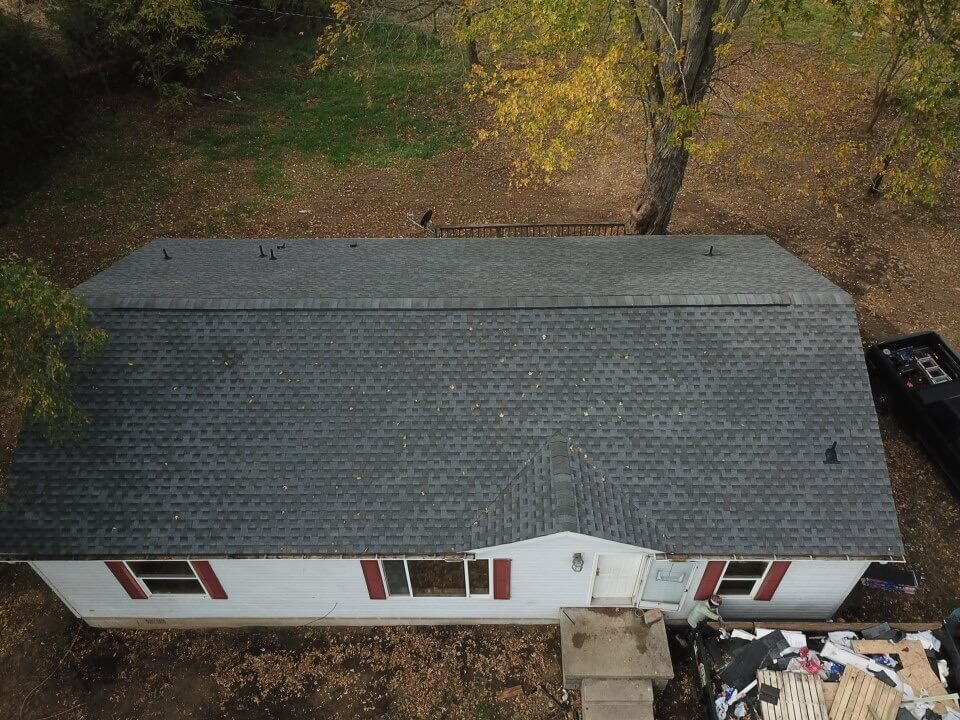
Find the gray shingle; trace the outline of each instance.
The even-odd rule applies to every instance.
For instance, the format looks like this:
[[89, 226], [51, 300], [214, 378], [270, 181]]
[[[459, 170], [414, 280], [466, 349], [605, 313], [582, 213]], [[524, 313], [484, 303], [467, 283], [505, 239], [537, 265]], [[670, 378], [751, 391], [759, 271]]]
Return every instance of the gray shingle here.
[[[457, 297], [570, 295], [674, 295], [678, 305], [417, 310], [284, 309], [129, 310], [134, 300], [171, 296], [207, 307], [212, 296], [249, 302], [236, 281], [182, 267], [179, 280], [150, 275], [152, 244], [81, 287], [100, 302], [111, 292], [127, 310], [95, 301], [94, 320], [111, 334], [106, 354], [80, 372], [78, 402], [93, 419], [82, 442], [54, 449], [29, 430], [22, 435], [0, 511], [0, 557], [251, 556], [381, 552], [429, 553], [469, 549], [484, 539], [476, 521], [532, 463], [551, 463], [549, 440], [559, 436], [571, 442], [569, 484], [509, 501], [516, 514], [488, 532], [518, 537], [575, 522], [582, 532], [677, 553], [900, 557], [902, 548], [852, 306], [847, 296], [766, 239], [711, 239], [723, 259], [746, 253], [723, 279], [688, 250], [705, 239], [670, 238], [669, 244], [632, 238], [630, 263], [648, 270], [590, 285], [589, 274], [568, 275], [580, 264], [576, 244], [540, 245], [511, 259], [528, 267], [485, 285], [477, 269], [452, 263], [437, 281], [438, 263], [393, 258], [361, 273], [360, 262], [315, 273], [343, 299], [364, 300], [364, 294], [414, 298], [428, 285]], [[310, 300], [303, 261], [254, 290], [282, 300]], [[735, 292], [749, 295], [745, 305], [692, 304], [685, 298]], [[172, 268], [206, 241], [167, 243]], [[824, 449], [836, 439], [841, 464], [824, 465]], [[425, 241], [411, 241], [410, 257], [423, 257]], [[753, 304], [766, 293], [778, 304]], [[801, 303], [778, 302], [794, 291]], [[288, 255], [305, 243], [288, 241]], [[508, 251], [494, 242], [495, 259]], [[648, 248], [650, 263], [633, 247]]]
[[[287, 240], [275, 263], [258, 257], [261, 240], [156, 240], [76, 288], [96, 307], [120, 307], [134, 298], [148, 307], [159, 300], [181, 302], [200, 300], [215, 308], [228, 299], [235, 309], [252, 306], [251, 300], [266, 300], [277, 309], [290, 306], [291, 299], [316, 303], [320, 299], [430, 298], [443, 308], [442, 299], [461, 300], [451, 306], [465, 308], [462, 298], [472, 299], [475, 307], [504, 307], [506, 299], [535, 297], [537, 306], [587, 306], [585, 299], [612, 296], [663, 296], [660, 305], [685, 304], [681, 297], [711, 294], [746, 295], [735, 303], [748, 303], [751, 295], [769, 293], [839, 293], [839, 289], [794, 256], [766, 238], [753, 236], [653, 237], [626, 237], [588, 238], [466, 239], [362, 239], [354, 249], [347, 240]], [[712, 257], [703, 256], [710, 244], [723, 253]], [[166, 248], [173, 260], [163, 261], [162, 249]]]

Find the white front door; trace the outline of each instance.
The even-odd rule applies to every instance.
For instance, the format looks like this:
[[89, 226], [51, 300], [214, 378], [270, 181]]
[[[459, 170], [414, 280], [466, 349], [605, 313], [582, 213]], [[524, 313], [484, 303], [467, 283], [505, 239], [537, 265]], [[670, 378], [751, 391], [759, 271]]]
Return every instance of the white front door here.
[[598, 604], [614, 604], [627, 605], [632, 604], [645, 558], [644, 554], [602, 554], [598, 555], [592, 594], [593, 601]]

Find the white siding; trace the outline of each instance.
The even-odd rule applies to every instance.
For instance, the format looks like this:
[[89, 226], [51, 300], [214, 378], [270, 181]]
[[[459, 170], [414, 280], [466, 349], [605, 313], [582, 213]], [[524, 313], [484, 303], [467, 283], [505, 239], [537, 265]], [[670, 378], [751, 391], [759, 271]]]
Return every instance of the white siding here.
[[[41, 575], [79, 615], [93, 624], [102, 619], [145, 618], [232, 620], [294, 620], [303, 622], [394, 621], [558, 621], [560, 607], [588, 605], [594, 556], [598, 552], [645, 552], [638, 548], [580, 535], [563, 533], [553, 536], [476, 551], [477, 558], [511, 558], [511, 598], [507, 600], [454, 598], [391, 598], [387, 600], [369, 600], [359, 559], [319, 559], [211, 560], [211, 564], [229, 597], [225, 600], [191, 597], [152, 597], [146, 600], [131, 600], [102, 561], [46, 561], [32, 563]], [[571, 570], [572, 556], [577, 552], [584, 554], [584, 569], [578, 573]]]
[[[225, 600], [191, 597], [155, 597], [145, 600], [131, 600], [102, 561], [44, 561], [31, 564], [75, 613], [92, 624], [134, 624], [153, 618], [199, 625], [289, 623], [335, 624], [417, 622], [558, 622], [560, 608], [589, 606], [595, 556], [599, 552], [650, 552], [643, 549], [570, 533], [565, 533], [475, 552], [478, 558], [511, 558], [511, 600], [452, 598], [397, 598], [370, 601], [358, 559], [316, 559], [210, 560], [230, 599]], [[827, 619], [834, 614], [868, 566], [868, 562], [794, 560], [771, 602], [726, 598], [721, 612], [727, 619]], [[682, 620], [689, 610], [707, 562], [701, 561], [680, 611], [666, 614], [670, 620]], [[584, 568], [578, 574], [571, 569], [572, 557], [577, 551], [584, 555]]]
[[[793, 560], [771, 601], [756, 601], [748, 599], [728, 597], [724, 598], [721, 613], [725, 619], [827, 619], [833, 616], [871, 563], [864, 561]], [[708, 564], [704, 560], [699, 568], [685, 602], [679, 613], [670, 617], [684, 617], [688, 613], [704, 570]]]

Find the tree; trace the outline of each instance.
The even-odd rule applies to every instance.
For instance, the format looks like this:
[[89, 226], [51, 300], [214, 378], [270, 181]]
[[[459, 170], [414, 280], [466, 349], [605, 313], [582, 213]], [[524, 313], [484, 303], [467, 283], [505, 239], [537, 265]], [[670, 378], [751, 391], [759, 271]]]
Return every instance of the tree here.
[[[960, 146], [960, 0], [834, 0], [842, 21], [855, 29], [859, 42], [884, 59], [875, 75], [871, 114], [866, 126], [866, 133], [874, 133], [885, 113], [895, 109], [894, 121], [885, 129], [869, 189], [870, 194], [879, 195], [885, 180], [889, 179], [888, 192], [899, 199], [915, 199], [930, 205], [936, 200], [936, 187], [930, 180], [944, 174], [948, 154]], [[907, 159], [898, 166], [893, 163], [898, 157]]]
[[118, 59], [130, 66], [140, 82], [165, 95], [177, 95], [183, 92], [182, 80], [195, 78], [203, 73], [210, 64], [223, 60], [228, 51], [240, 43], [240, 36], [226, 24], [214, 29], [208, 15], [202, 10], [200, 0], [62, 0], [50, 12], [51, 19], [75, 48], [93, 59]]
[[493, 102], [496, 133], [503, 132], [520, 142], [525, 154], [515, 164], [522, 175], [551, 173], [567, 168], [578, 143], [586, 136], [598, 136], [622, 118], [641, 118], [646, 156], [645, 181], [630, 215], [633, 233], [657, 234], [666, 232], [689, 159], [693, 129], [705, 113], [705, 103], [718, 62], [729, 47], [730, 38], [742, 20], [752, 0], [499, 0], [487, 6], [487, 0], [466, 0], [471, 24], [461, 24], [458, 35], [465, 41], [478, 41], [499, 61], [492, 69], [475, 69], [474, 93]]
[[35, 261], [14, 257], [0, 265], [0, 403], [9, 404], [22, 410], [25, 422], [37, 422], [51, 441], [61, 441], [70, 430], [86, 421], [85, 415], [74, 405], [71, 395], [71, 362], [91, 357], [102, 349], [107, 339], [105, 331], [89, 326], [87, 310], [77, 298], [45, 277], [42, 266]]

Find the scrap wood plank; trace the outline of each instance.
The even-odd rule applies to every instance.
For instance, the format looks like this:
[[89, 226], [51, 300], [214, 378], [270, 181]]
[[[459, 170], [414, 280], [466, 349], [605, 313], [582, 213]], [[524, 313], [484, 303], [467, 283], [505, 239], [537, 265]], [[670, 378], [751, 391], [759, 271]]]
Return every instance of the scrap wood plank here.
[[[899, 673], [904, 682], [910, 685], [915, 695], [920, 696], [924, 695], [935, 696], [946, 694], [946, 690], [931, 667], [922, 644], [916, 640], [893, 643], [887, 640], [856, 640], [852, 643], [854, 651], [866, 655], [887, 654], [896, 655], [903, 666]], [[944, 715], [948, 707], [959, 708], [954, 700], [947, 703], [939, 702], [934, 705], [935, 711]]]
[[775, 704], [761, 701], [761, 712], [764, 720], [830, 720], [827, 711], [822, 694], [819, 689], [820, 681], [817, 677], [807, 674], [762, 670], [757, 673], [758, 683], [768, 685], [780, 690], [779, 702]]
[[[918, 662], [902, 668], [899, 673], [904, 682], [910, 686], [915, 696], [937, 696], [946, 695], [947, 691], [924, 657], [925, 662]], [[948, 708], [958, 709], [957, 701], [950, 700], [945, 703], [941, 701], [934, 704], [934, 710], [941, 715], [946, 713]]]
[[830, 720], [895, 720], [903, 695], [898, 691], [872, 676], [862, 672], [851, 666], [846, 666], [831, 707], [829, 715]]
[[839, 687], [839, 682], [821, 682], [821, 688], [822, 692], [828, 712], [830, 712]]
[[852, 644], [855, 652], [866, 655], [896, 654], [903, 666], [913, 665], [920, 662], [927, 663], [927, 658], [922, 644], [918, 641], [904, 641], [897, 643], [893, 643], [887, 640], [854, 640]]

